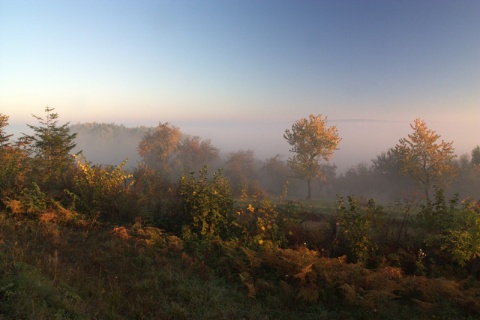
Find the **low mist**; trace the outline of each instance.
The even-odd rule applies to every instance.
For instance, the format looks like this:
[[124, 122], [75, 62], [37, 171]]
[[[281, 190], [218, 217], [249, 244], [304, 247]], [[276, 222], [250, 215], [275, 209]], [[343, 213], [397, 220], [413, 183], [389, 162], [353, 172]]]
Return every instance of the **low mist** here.
[[[211, 139], [212, 146], [218, 149], [220, 158], [208, 166], [213, 170], [222, 168], [231, 181], [233, 188], [238, 191], [246, 186], [252, 191], [276, 196], [282, 192], [285, 182], [289, 181], [289, 195], [294, 198], [304, 198], [306, 187], [304, 181], [294, 178], [287, 165], [287, 160], [292, 154], [283, 136], [284, 130], [292, 125], [288, 123], [268, 123], [261, 126], [256, 124], [244, 125], [234, 122], [212, 123], [208, 126], [194, 123], [182, 123], [185, 128], [178, 126], [184, 137], [198, 136], [202, 139]], [[314, 197], [334, 199], [338, 195], [353, 195], [385, 201], [393, 201], [403, 197], [421, 197], [421, 188], [412, 180], [398, 172], [392, 173], [379, 172], [375, 167], [373, 160], [394, 146], [398, 141], [397, 137], [407, 136], [409, 128], [403, 128], [400, 123], [392, 122], [358, 121], [333, 121], [343, 136], [339, 147], [329, 163], [324, 163], [333, 169], [325, 179], [314, 182], [312, 186]], [[138, 152], [138, 146], [144, 135], [156, 127], [127, 127], [123, 125], [98, 123], [73, 124], [70, 129], [78, 134], [76, 140], [77, 145], [76, 152], [81, 151], [88, 161], [97, 164], [117, 165], [128, 158], [127, 168], [133, 169], [143, 162]], [[462, 196], [480, 197], [476, 183], [464, 181], [466, 173], [462, 173], [451, 185], [451, 193], [460, 192]], [[175, 179], [181, 173], [179, 168], [170, 178]], [[464, 153], [463, 157], [470, 161], [470, 151]], [[232, 166], [232, 160], [246, 163]], [[379, 135], [376, 130], [389, 133]]]

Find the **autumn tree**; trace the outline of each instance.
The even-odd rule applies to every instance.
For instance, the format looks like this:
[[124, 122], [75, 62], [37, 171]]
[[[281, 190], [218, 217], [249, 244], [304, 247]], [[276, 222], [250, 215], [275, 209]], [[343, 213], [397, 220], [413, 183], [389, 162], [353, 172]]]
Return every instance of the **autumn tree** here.
[[76, 147], [75, 140], [77, 133], [70, 133], [69, 123], [58, 125], [58, 114], [54, 112], [55, 108], [45, 107], [45, 118], [33, 115], [33, 117], [39, 121], [40, 125], [37, 126], [26, 124], [33, 131], [32, 135], [23, 134], [22, 140], [29, 145], [30, 152], [33, 154], [33, 160], [32, 172], [34, 181], [51, 190], [55, 189], [61, 181], [68, 168], [74, 164], [74, 159], [70, 152]]
[[471, 164], [474, 166], [480, 166], [480, 146], [477, 145], [471, 152]]
[[296, 121], [290, 130], [285, 131], [284, 137], [292, 147], [291, 152], [295, 153], [294, 157], [289, 158], [287, 162], [297, 177], [306, 180], [308, 188], [307, 200], [311, 200], [311, 181], [315, 179], [321, 179], [325, 176], [320, 163], [321, 160], [329, 161], [337, 147], [341, 139], [338, 135], [338, 131], [336, 126], [327, 127], [327, 116], [323, 120], [321, 114], [317, 115], [310, 115], [308, 119], [304, 118]]
[[290, 169], [287, 164], [282, 158], [279, 154], [274, 156], [266, 159], [261, 169], [262, 175], [262, 183], [269, 194], [273, 194], [280, 195], [285, 189], [285, 184], [289, 183]]
[[430, 203], [429, 191], [435, 185], [440, 187], [448, 182], [449, 178], [453, 177], [455, 173], [455, 167], [452, 160], [457, 156], [454, 153], [453, 142], [446, 142], [442, 140], [439, 144], [437, 141], [440, 137], [435, 131], [428, 129], [425, 121], [417, 118], [411, 126], [414, 132], [406, 138], [402, 138], [393, 150], [395, 155], [399, 161], [402, 173], [411, 177], [421, 184], [424, 190], [426, 200]]
[[164, 175], [168, 176], [171, 170], [170, 163], [174, 156], [178, 148], [178, 145], [181, 139], [181, 133], [179, 128], [167, 122], [165, 123], [161, 123], [156, 127], [154, 131], [145, 134], [139, 144], [138, 151], [146, 166], [158, 171], [161, 171]]
[[0, 113], [0, 200], [5, 197], [19, 193], [22, 188], [28, 168], [26, 164], [26, 153], [15, 145], [11, 144], [9, 140], [13, 135], [6, 133], [5, 129], [8, 125], [8, 121], [9, 117]]
[[210, 139], [203, 140], [197, 136], [192, 137], [187, 137], [183, 139], [178, 143], [177, 150], [175, 157], [175, 163], [176, 167], [185, 172], [198, 171], [206, 165], [208, 165], [219, 159], [219, 150], [213, 146]]
[[236, 152], [231, 153], [224, 166], [224, 171], [225, 175], [230, 181], [233, 193], [238, 195], [245, 191], [249, 193], [257, 193], [262, 191], [258, 178], [259, 178], [255, 156], [254, 152], [251, 150], [241, 150]]

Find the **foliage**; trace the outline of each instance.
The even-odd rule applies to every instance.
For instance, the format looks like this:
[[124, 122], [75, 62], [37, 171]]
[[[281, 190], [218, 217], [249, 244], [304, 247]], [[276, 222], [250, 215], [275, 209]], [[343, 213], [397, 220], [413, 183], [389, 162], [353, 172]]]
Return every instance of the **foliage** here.
[[8, 126], [8, 121], [9, 117], [0, 113], [0, 149], [2, 149], [10, 145], [9, 140], [13, 135], [12, 134], [8, 135], [7, 135], [5, 131], [5, 127]]
[[236, 225], [242, 230], [243, 238], [245, 245], [256, 247], [261, 246], [272, 246], [285, 247], [288, 243], [288, 238], [292, 236], [294, 228], [299, 222], [299, 211], [297, 206], [290, 201], [284, 201], [288, 184], [286, 184], [283, 192], [277, 204], [272, 202], [268, 197], [264, 197], [260, 194], [254, 194], [251, 198], [244, 190], [241, 200], [240, 205], [236, 210]]
[[181, 177], [178, 184], [178, 190], [181, 212], [184, 218], [182, 232], [184, 238], [190, 240], [210, 240], [217, 237], [225, 239], [230, 237], [232, 231], [231, 216], [233, 205], [233, 200], [228, 181], [223, 176], [221, 171], [215, 172], [210, 180], [208, 176], [207, 168], [206, 167], [199, 171], [197, 178], [193, 172], [188, 175], [184, 174]]
[[321, 167], [319, 163], [322, 159], [328, 161], [331, 157], [336, 149], [341, 139], [335, 126], [326, 127], [327, 118], [323, 119], [321, 114], [316, 116], [310, 115], [308, 119], [304, 118], [296, 121], [291, 130], [286, 129], [284, 137], [292, 147], [290, 151], [295, 153], [294, 157], [289, 158], [288, 163], [297, 177], [307, 180], [308, 190], [307, 199], [311, 199], [311, 179], [322, 178], [322, 174]]
[[245, 189], [252, 193], [262, 192], [262, 189], [259, 184], [257, 166], [254, 155], [254, 152], [250, 150], [239, 150], [241, 151], [234, 152], [230, 154], [224, 165], [224, 170], [225, 176], [229, 179], [232, 189], [233, 194], [236, 196], [240, 196]]
[[[360, 206], [355, 198], [348, 196], [348, 209], [342, 197], [338, 198], [338, 210], [336, 222], [336, 241], [341, 242], [346, 253], [349, 261], [356, 262], [365, 265], [369, 259], [374, 259], [378, 246], [375, 238], [375, 232], [379, 232], [382, 227], [385, 213], [382, 207], [376, 205], [373, 199], [369, 200], [366, 206]], [[334, 243], [334, 247], [338, 246], [338, 243]]]
[[74, 162], [70, 152], [76, 145], [74, 141], [76, 136], [75, 132], [70, 134], [69, 123], [59, 126], [58, 123], [58, 114], [53, 112], [56, 109], [46, 106], [45, 111], [46, 114], [45, 119], [34, 115], [32, 116], [40, 122], [39, 126], [28, 125], [28, 127], [34, 131], [33, 135], [24, 135], [21, 140], [30, 145], [30, 151], [34, 156], [32, 170], [32, 179], [38, 183], [43, 189], [51, 191], [57, 191], [63, 184], [62, 178]]
[[479, 166], [480, 164], [480, 146], [477, 145], [471, 152], [471, 162], [473, 166]]
[[480, 257], [480, 207], [479, 202], [465, 201], [462, 208], [459, 211], [454, 217], [454, 221], [452, 223], [454, 227], [448, 230], [447, 231], [443, 238], [441, 249], [447, 251], [452, 255], [452, 259], [461, 265], [465, 265], [470, 262]]
[[427, 128], [425, 121], [417, 119], [411, 127], [414, 131], [413, 133], [408, 135], [408, 138], [402, 138], [392, 151], [400, 162], [401, 169], [404, 174], [412, 177], [420, 183], [424, 188], [426, 200], [430, 201], [429, 193], [430, 189], [433, 185], [444, 186], [455, 173], [455, 168], [452, 161], [456, 156], [454, 153], [453, 142], [446, 142], [442, 140], [440, 143], [435, 142], [441, 137], [436, 132]]
[[210, 139], [204, 140], [197, 136], [192, 137], [186, 137], [180, 141], [179, 141], [174, 161], [177, 168], [186, 172], [198, 171], [202, 169], [203, 166], [210, 164], [219, 159], [219, 150], [212, 145]]
[[139, 144], [138, 149], [139, 154], [143, 158], [144, 164], [163, 173], [164, 175], [169, 176], [170, 172], [170, 166], [169, 164], [178, 148], [178, 144], [181, 139], [181, 134], [180, 129], [166, 122], [167, 123], [159, 123], [158, 127], [153, 132], [149, 132], [145, 134]]
[[0, 190], [0, 201], [7, 197], [13, 196], [20, 192], [25, 182], [26, 176], [29, 170], [27, 155], [24, 151], [20, 149], [19, 145], [12, 145], [9, 140], [13, 135], [7, 135], [4, 129], [8, 124], [9, 117], [0, 113]]
[[168, 179], [172, 177], [173, 173], [199, 171], [202, 167], [213, 163], [219, 159], [219, 150], [211, 145], [211, 140], [201, 140], [198, 136], [190, 137], [183, 137], [179, 128], [172, 125], [168, 123], [160, 123], [156, 129], [146, 133], [140, 142], [138, 147], [138, 151], [143, 160], [144, 165], [161, 173]]
[[10, 199], [6, 201], [7, 207], [15, 214], [22, 214], [24, 213], [38, 215], [43, 212], [52, 204], [53, 200], [46, 195], [35, 182], [30, 187], [23, 189], [21, 193], [17, 195], [16, 199]]
[[8, 146], [0, 149], [0, 199], [20, 193], [26, 182], [26, 177], [31, 169], [28, 165], [28, 160], [25, 152], [20, 149], [13, 146]]
[[117, 167], [103, 167], [93, 166], [83, 158], [75, 156], [79, 170], [74, 180], [75, 184], [74, 190], [68, 192], [73, 198], [73, 204], [74, 208], [86, 213], [91, 216], [100, 215], [113, 217], [118, 210], [116, 202], [127, 193], [133, 182], [128, 182], [133, 176], [124, 172], [123, 168], [127, 162], [125, 161]]
[[284, 190], [285, 183], [289, 183], [290, 189], [296, 189], [295, 181], [290, 180], [292, 174], [289, 167], [287, 163], [283, 160], [281, 155], [277, 154], [276, 156], [270, 157], [265, 160], [261, 169], [261, 183], [268, 195], [273, 195], [280, 196]]
[[[419, 225], [424, 229], [426, 233], [424, 242], [426, 246], [430, 251], [433, 258], [445, 265], [450, 261], [457, 263], [462, 266], [470, 265], [480, 258], [480, 211], [478, 202], [466, 199], [460, 208], [458, 205], [458, 198], [454, 198], [447, 203], [442, 189], [437, 189], [434, 202], [423, 207], [418, 216]], [[470, 271], [475, 275], [478, 270], [478, 266]]]

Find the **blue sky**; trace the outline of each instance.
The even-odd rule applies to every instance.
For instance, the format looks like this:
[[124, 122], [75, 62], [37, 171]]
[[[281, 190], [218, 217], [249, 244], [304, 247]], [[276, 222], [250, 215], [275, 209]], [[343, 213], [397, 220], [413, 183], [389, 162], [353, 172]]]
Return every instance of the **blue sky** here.
[[[0, 113], [10, 116], [10, 124], [33, 123], [31, 114], [42, 115], [45, 105], [55, 108], [63, 120], [73, 122], [112, 122], [129, 125], [152, 125], [169, 121], [188, 133], [209, 138], [225, 151], [253, 149], [261, 156], [289, 153], [282, 134], [297, 119], [321, 113], [337, 126], [343, 139], [338, 155], [345, 164], [347, 157], [365, 161], [392, 146], [410, 131], [409, 124], [421, 117], [446, 140], [453, 141], [459, 153], [468, 152], [480, 142], [480, 1], [407, 0], [403, 1], [280, 1], [180, 1], [0, 1]], [[344, 121], [350, 119], [369, 119], [373, 121]]]

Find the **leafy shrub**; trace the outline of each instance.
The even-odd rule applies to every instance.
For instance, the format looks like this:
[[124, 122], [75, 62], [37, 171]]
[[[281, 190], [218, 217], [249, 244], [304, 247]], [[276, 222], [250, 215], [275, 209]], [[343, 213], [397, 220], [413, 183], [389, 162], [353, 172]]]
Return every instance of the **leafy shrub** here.
[[12, 196], [20, 192], [25, 183], [26, 175], [29, 170], [28, 168], [26, 154], [20, 150], [16, 148], [8, 146], [9, 147], [0, 148], [0, 198]]
[[73, 192], [67, 191], [72, 197], [74, 201], [74, 207], [78, 205], [78, 209], [90, 215], [96, 215], [100, 214], [105, 217], [110, 216], [119, 211], [116, 201], [128, 190], [132, 183], [126, 183], [132, 176], [124, 172], [123, 168], [126, 164], [126, 160], [116, 167], [110, 167], [104, 168], [90, 165], [85, 158], [81, 159], [76, 156], [79, 172], [75, 178], [75, 186]]
[[189, 240], [210, 240], [216, 237], [224, 239], [229, 238], [232, 234], [232, 221], [231, 214], [234, 202], [231, 194], [229, 182], [223, 176], [221, 171], [215, 172], [210, 180], [208, 177], [207, 167], [204, 167], [196, 177], [193, 172], [188, 175], [183, 174], [178, 183], [178, 193], [180, 204], [181, 214], [184, 218], [182, 233], [183, 238]]
[[376, 205], [373, 199], [369, 200], [366, 206], [361, 207], [354, 197], [348, 197], [348, 209], [342, 197], [338, 197], [339, 205], [336, 222], [336, 237], [334, 245], [337, 248], [342, 247], [347, 255], [349, 261], [356, 262], [365, 265], [369, 259], [373, 259], [378, 248], [376, 237], [376, 232], [380, 231], [383, 224], [385, 213], [382, 207]]
[[286, 190], [282, 195], [278, 204], [273, 203], [268, 197], [264, 197], [260, 194], [253, 195], [251, 200], [244, 190], [242, 196], [241, 206], [236, 209], [237, 219], [237, 225], [242, 229], [243, 239], [250, 245], [256, 246], [269, 244], [282, 247], [288, 243], [288, 236], [291, 235], [294, 229], [293, 227], [298, 224], [298, 206], [293, 202], [283, 202]]
[[39, 186], [35, 183], [32, 183], [32, 186], [23, 190], [15, 199], [11, 199], [5, 200], [6, 205], [12, 213], [17, 214], [29, 214], [38, 215], [45, 211], [49, 205], [52, 201], [45, 193], [41, 191]]

